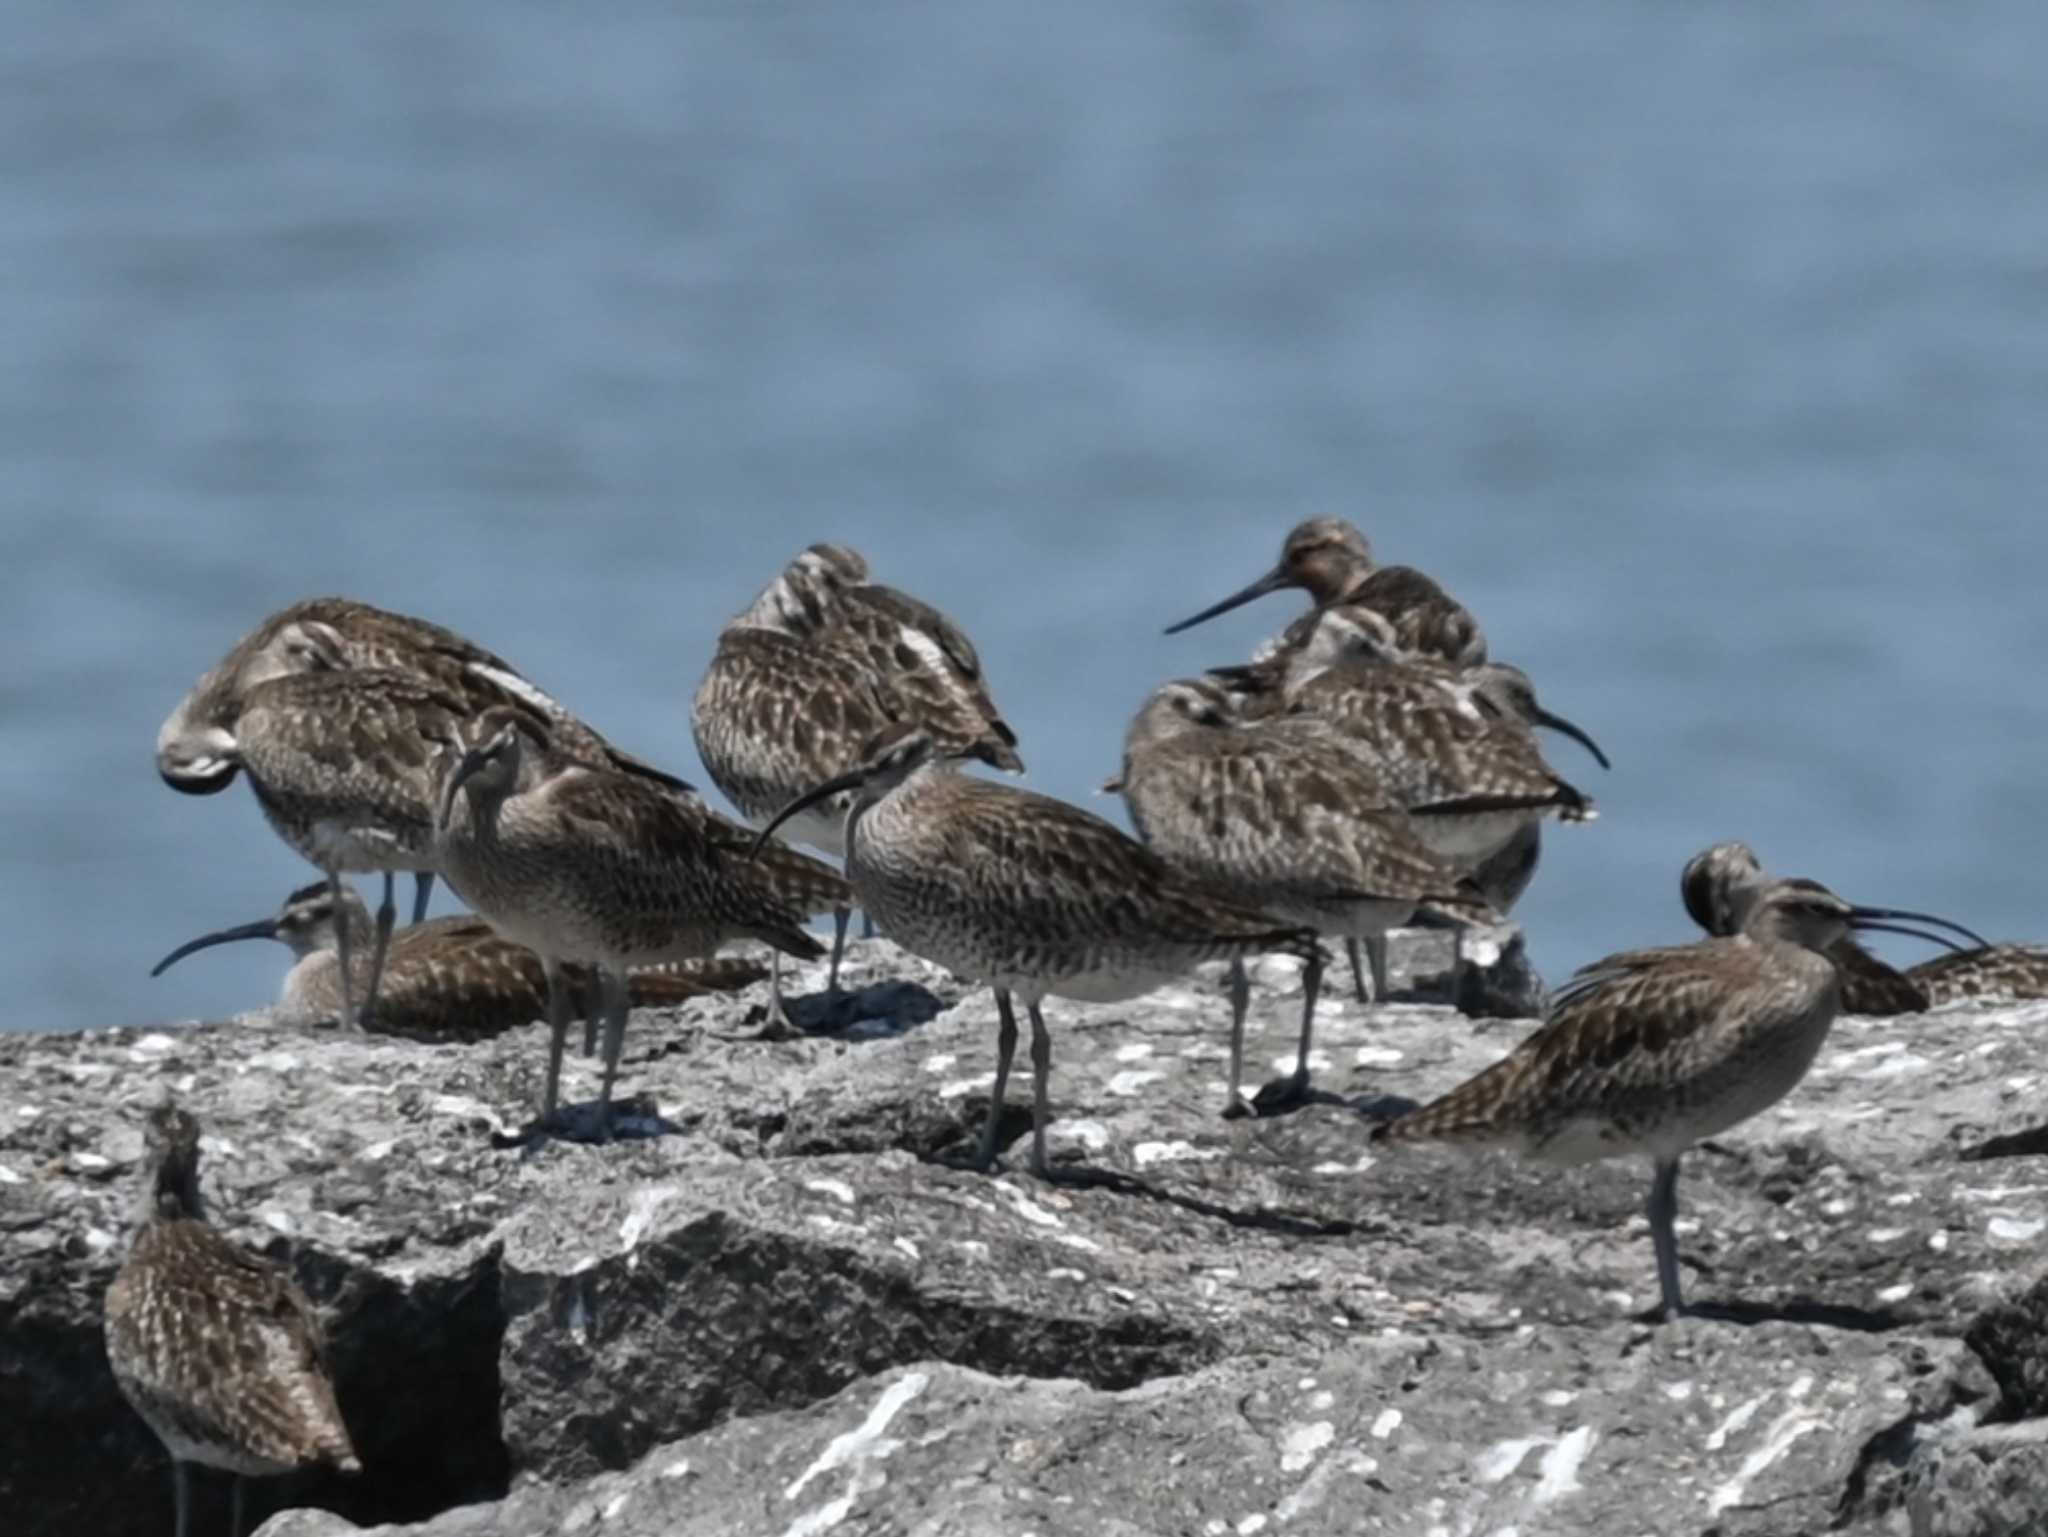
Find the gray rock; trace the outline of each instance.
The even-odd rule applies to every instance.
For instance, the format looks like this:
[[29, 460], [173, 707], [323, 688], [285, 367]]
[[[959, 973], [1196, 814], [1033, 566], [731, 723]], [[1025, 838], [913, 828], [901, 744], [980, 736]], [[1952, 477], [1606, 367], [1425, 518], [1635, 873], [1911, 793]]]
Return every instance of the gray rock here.
[[[160, 1531], [167, 1517], [161, 1452], [117, 1397], [99, 1346], [98, 1309], [132, 1204], [140, 1112], [170, 1085], [208, 1122], [207, 1189], [228, 1232], [289, 1262], [328, 1313], [341, 1401], [368, 1470], [359, 1478], [252, 1486], [252, 1510], [321, 1506], [276, 1517], [267, 1534], [422, 1521], [421, 1532], [1253, 1532], [1978, 1532], [2048, 1530], [2039, 1437], [2048, 1306], [2039, 1287], [2048, 1192], [2029, 1147], [2042, 1144], [2037, 1043], [2048, 1009], [1956, 1009], [1913, 1019], [1847, 1020], [1789, 1103], [1689, 1157], [1679, 1193], [1689, 1293], [1709, 1315], [1654, 1329], [1632, 1316], [1656, 1296], [1640, 1167], [1614, 1163], [1566, 1173], [1366, 1144], [1367, 1116], [1427, 1098], [1494, 1059], [1527, 1029], [1413, 1004], [1364, 1009], [1333, 987], [1318, 1038], [1318, 1103], [1273, 1121], [1222, 1121], [1225, 1012], [1215, 977], [1120, 1007], [1053, 1006], [1055, 1151], [1095, 1172], [1088, 1184], [974, 1176], [939, 1161], [972, 1146], [994, 1067], [993, 1004], [879, 941], [853, 948], [853, 1006], [809, 999], [800, 1017], [839, 1033], [752, 1040], [766, 991], [634, 1018], [622, 1082], [642, 1134], [607, 1147], [519, 1141], [545, 1054], [537, 1028], [471, 1046], [425, 1046], [265, 1023], [0, 1039], [0, 1496], [33, 1530]], [[1299, 976], [1275, 960], [1254, 990], [1254, 1061], [1291, 1067]], [[203, 1480], [199, 1531], [225, 1521], [225, 1495]], [[595, 1064], [573, 1059], [565, 1094], [595, 1096]], [[1397, 970], [1428, 971], [1425, 935], [1397, 950]]]

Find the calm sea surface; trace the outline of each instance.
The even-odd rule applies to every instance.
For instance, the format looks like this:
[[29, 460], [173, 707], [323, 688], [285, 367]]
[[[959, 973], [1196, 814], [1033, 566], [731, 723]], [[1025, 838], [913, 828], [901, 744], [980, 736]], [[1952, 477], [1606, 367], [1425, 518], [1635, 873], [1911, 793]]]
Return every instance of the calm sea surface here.
[[2048, 507], [2048, 9], [2037, 4], [1653, 7], [1638, 3], [867, 4], [345, 6], [33, 4], [12, 14], [0, 60], [0, 733], [0, 1028], [62, 1028], [217, 1014], [269, 1000], [286, 957], [271, 945], [210, 952], [152, 983], [148, 965], [184, 937], [262, 914], [312, 873], [267, 830], [247, 789], [186, 800], [154, 778], [154, 732], [196, 674], [270, 608], [333, 591], [440, 619], [501, 651], [623, 744], [696, 777], [687, 705], [718, 628], [804, 542], [838, 539], [969, 625], [1041, 790], [1081, 799], [1117, 764], [1124, 721], [1154, 681], [1238, 657], [1297, 605], [1280, 597], [1173, 640], [1160, 627], [1261, 572], [1300, 516], [1352, 516], [1391, 559], [1433, 571], [1615, 760], [1609, 776], [1561, 741], [1553, 761], [1602, 800], [1596, 826], [1556, 830], [1521, 916], [1551, 973], [1621, 945], [1684, 936], [1676, 869], [1702, 843], [1732, 835], [1860, 900], [1928, 905], [2004, 937], [2048, 938], [2041, 799], [2048, 754]]

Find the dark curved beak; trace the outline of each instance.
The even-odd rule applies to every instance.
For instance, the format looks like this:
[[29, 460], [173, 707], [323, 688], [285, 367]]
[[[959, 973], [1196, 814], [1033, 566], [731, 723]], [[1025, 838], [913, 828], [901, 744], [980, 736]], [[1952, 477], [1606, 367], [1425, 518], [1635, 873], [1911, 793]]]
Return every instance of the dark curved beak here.
[[205, 948], [248, 939], [275, 939], [278, 933], [278, 922], [272, 918], [244, 924], [205, 935], [190, 941], [174, 949], [152, 968], [150, 975], [156, 977], [184, 957]]
[[191, 774], [168, 768], [159, 760], [159, 776], [163, 783], [176, 792], [197, 797], [217, 794], [231, 786], [239, 773], [239, 763], [229, 762], [224, 769], [208, 774]]
[[1538, 706], [1533, 713], [1534, 723], [1569, 737], [1582, 745], [1604, 770], [1611, 770], [1611, 763], [1605, 754], [1587, 733], [1573, 723]]
[[859, 788], [867, 779], [865, 770], [855, 770], [835, 777], [803, 793], [784, 806], [757, 835], [748, 852], [748, 859], [754, 859], [779, 827], [795, 815], [813, 805], [834, 795]]
[[445, 828], [450, 821], [456, 797], [467, 780], [482, 767], [488, 756], [481, 748], [461, 749], [458, 739], [450, 739], [450, 750], [460, 750], [460, 757], [443, 790], [436, 818], [436, 828]]
[[1169, 626], [1163, 633], [1170, 635], [1179, 633], [1268, 594], [1292, 586], [1292, 580], [1283, 568], [1277, 567], [1235, 594], [1218, 602], [1188, 618]]
[[1902, 933], [1957, 949], [1962, 948], [1952, 941], [1933, 934], [1898, 927], [1878, 920], [1903, 920], [1945, 930], [1962, 937], [1978, 947], [1988, 946], [1988, 941], [1974, 931], [1950, 920], [1910, 910], [1853, 906], [1851, 910], [1850, 921], [1853, 928]]

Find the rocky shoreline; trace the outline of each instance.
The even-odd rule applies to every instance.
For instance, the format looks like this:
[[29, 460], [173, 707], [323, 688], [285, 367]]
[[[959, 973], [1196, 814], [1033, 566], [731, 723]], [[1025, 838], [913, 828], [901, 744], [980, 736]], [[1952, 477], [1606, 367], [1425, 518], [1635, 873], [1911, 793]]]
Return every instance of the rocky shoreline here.
[[[328, 1318], [339, 1394], [367, 1472], [250, 1486], [265, 1537], [390, 1525], [419, 1533], [1192, 1533], [1973, 1533], [2048, 1532], [2048, 1105], [2041, 1092], [2048, 1004], [1841, 1021], [1811, 1077], [1784, 1105], [1687, 1158], [1680, 1200], [1688, 1289], [1708, 1315], [1654, 1328], [1633, 1316], [1655, 1299], [1641, 1167], [1624, 1162], [1563, 1174], [1421, 1149], [1367, 1150], [1366, 1113], [1428, 1098], [1501, 1054], [1529, 1025], [1413, 1003], [1366, 1009], [1332, 987], [1319, 1037], [1320, 1103], [1268, 1122], [1221, 1119], [1226, 1015], [1213, 978], [1112, 1008], [1054, 1004], [1054, 1149], [1107, 1177], [1074, 1187], [947, 1168], [972, 1142], [994, 1066], [991, 1000], [876, 940], [852, 947], [853, 1024], [790, 1041], [755, 1040], [767, 989], [634, 1015], [621, 1083], [644, 1135], [607, 1147], [519, 1143], [546, 1054], [538, 1029], [472, 1045], [427, 1045], [268, 1022], [0, 1037], [0, 1495], [10, 1532], [160, 1533], [171, 1516], [162, 1450], [117, 1395], [100, 1346], [99, 1309], [133, 1210], [141, 1112], [169, 1085], [208, 1123], [206, 1189], [226, 1232], [290, 1264]], [[1291, 1065], [1299, 983], [1272, 961], [1254, 998], [1255, 1062]], [[1412, 933], [1397, 951], [1397, 976], [1430, 972], [1444, 936]], [[194, 1531], [225, 1529], [225, 1483], [201, 1476]], [[594, 1094], [594, 1063], [573, 1060], [566, 1096]]]

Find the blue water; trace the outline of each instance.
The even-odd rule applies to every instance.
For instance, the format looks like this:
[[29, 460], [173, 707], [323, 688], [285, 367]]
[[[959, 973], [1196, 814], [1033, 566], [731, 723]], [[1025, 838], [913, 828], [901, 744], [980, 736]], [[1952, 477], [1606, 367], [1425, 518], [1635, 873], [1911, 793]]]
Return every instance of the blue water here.
[[1609, 776], [1561, 741], [1552, 758], [1602, 800], [1597, 825], [1557, 830], [1520, 914], [1550, 972], [1624, 944], [1684, 936], [1675, 872], [1696, 846], [1730, 835], [1861, 900], [1925, 904], [2007, 937], [2048, 937], [2039, 800], [2047, 748], [2048, 564], [2047, 9], [2037, 4], [1648, 7], [1638, 0], [1098, 5], [871, 0], [861, 5], [351, 6], [36, 4], [16, 9], [0, 59], [0, 611], [2, 1028], [71, 1027], [220, 1013], [269, 1000], [285, 959], [270, 945], [209, 952], [152, 983], [148, 964], [196, 931], [261, 915], [310, 872], [267, 831], [247, 790], [186, 800], [153, 777], [155, 729], [196, 675], [268, 609], [330, 590], [434, 617], [500, 650], [625, 745], [696, 776], [686, 710], [717, 629], [804, 542], [836, 538], [970, 626], [1040, 789], [1081, 799], [1116, 765], [1124, 721], [1152, 682], [1237, 656], [1294, 610], [1282, 597], [1169, 641], [1160, 626], [1261, 572], [1300, 516], [1350, 515], [1389, 558], [1432, 570], [1616, 761]]

